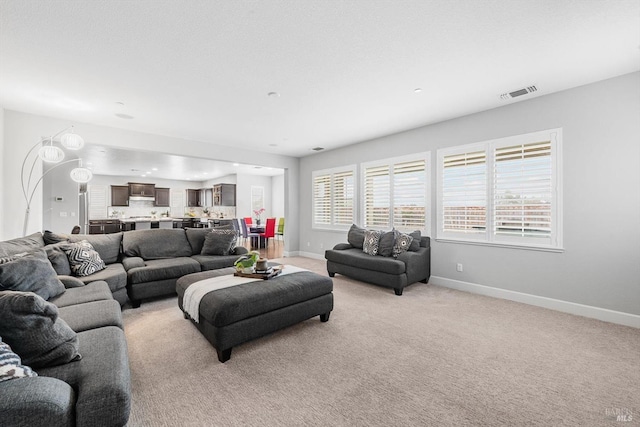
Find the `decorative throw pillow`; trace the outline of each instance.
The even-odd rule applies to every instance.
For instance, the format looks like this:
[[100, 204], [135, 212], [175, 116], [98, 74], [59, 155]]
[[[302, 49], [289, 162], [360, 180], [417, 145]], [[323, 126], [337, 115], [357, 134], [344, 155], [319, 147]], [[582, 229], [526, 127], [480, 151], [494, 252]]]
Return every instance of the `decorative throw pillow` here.
[[392, 254], [394, 258], [397, 258], [399, 254], [408, 251], [413, 241], [413, 236], [409, 235], [403, 233], [397, 232], [397, 234], [393, 248]]
[[370, 255], [377, 255], [379, 242], [382, 232], [377, 230], [367, 230], [364, 235], [363, 251]]
[[379, 240], [377, 256], [378, 255], [386, 257], [390, 257], [393, 253], [393, 250], [396, 237], [396, 234], [400, 234], [397, 231], [393, 230], [391, 231], [382, 233]]
[[58, 275], [64, 275], [68, 276], [71, 275], [71, 268], [69, 263], [68, 258], [62, 247], [65, 243], [60, 243], [56, 244], [52, 244], [45, 246], [45, 250], [47, 254], [49, 260], [52, 266]]
[[353, 223], [348, 232], [347, 240], [349, 244], [354, 247], [362, 249], [364, 244], [365, 235], [366, 229], [361, 228], [354, 224]]
[[69, 240], [69, 235], [63, 234], [54, 233], [48, 230], [45, 230], [43, 234], [43, 239], [46, 245], [54, 244], [64, 242], [68, 242]]
[[234, 230], [221, 230], [215, 229], [206, 235], [202, 250], [200, 255], [229, 255], [234, 251], [236, 246], [237, 232]]
[[68, 259], [72, 273], [77, 276], [87, 276], [106, 268], [105, 264], [98, 253], [96, 252], [91, 244], [85, 240], [75, 243], [68, 243], [62, 246], [63, 249]]
[[420, 248], [421, 237], [421, 233], [419, 229], [415, 231], [408, 234], [413, 238], [413, 239], [408, 250], [411, 251], [418, 251]]
[[36, 368], [63, 364], [80, 359], [77, 335], [58, 315], [58, 308], [32, 292], [2, 291], [0, 295], [0, 335], [3, 339], [21, 358], [23, 364]]
[[9, 290], [29, 292], [33, 292], [47, 300], [60, 294], [65, 291], [64, 285], [60, 281], [48, 258], [44, 249], [41, 249], [21, 256], [12, 256], [0, 263], [0, 291], [5, 290]]
[[30, 367], [23, 365], [19, 356], [13, 352], [10, 346], [2, 341], [0, 336], [0, 382], [24, 377], [34, 377], [38, 375]]

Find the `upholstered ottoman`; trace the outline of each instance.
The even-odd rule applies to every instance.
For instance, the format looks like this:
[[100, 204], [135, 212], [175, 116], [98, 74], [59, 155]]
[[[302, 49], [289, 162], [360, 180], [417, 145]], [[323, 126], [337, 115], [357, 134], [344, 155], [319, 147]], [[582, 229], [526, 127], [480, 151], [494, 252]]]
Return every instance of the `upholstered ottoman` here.
[[322, 322], [327, 322], [333, 307], [333, 284], [330, 278], [308, 271], [289, 266], [285, 266], [281, 275], [267, 280], [242, 278], [233, 276], [234, 267], [189, 274], [177, 279], [176, 288], [178, 296], [178, 304], [187, 319], [191, 320], [217, 351], [219, 361], [223, 363], [230, 359], [232, 348], [237, 345], [295, 324], [318, 315]]

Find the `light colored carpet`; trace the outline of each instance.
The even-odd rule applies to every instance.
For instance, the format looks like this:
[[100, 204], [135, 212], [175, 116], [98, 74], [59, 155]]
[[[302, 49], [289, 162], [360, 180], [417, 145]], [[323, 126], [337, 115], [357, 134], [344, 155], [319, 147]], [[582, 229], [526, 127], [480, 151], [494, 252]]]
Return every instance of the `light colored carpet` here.
[[[493, 425], [588, 426], [616, 425], [616, 410], [633, 411], [633, 426], [640, 420], [640, 330], [521, 304], [419, 283], [406, 288], [402, 297], [395, 296], [392, 289], [373, 286], [337, 275], [334, 279], [335, 308], [328, 323], [321, 323], [318, 317], [233, 349], [231, 360], [220, 364], [213, 348], [189, 321], [184, 320], [175, 297], [143, 303], [142, 308], [123, 310], [129, 350], [134, 397], [129, 426], [427, 426]], [[283, 259], [287, 262], [326, 275], [324, 261], [295, 257]]]

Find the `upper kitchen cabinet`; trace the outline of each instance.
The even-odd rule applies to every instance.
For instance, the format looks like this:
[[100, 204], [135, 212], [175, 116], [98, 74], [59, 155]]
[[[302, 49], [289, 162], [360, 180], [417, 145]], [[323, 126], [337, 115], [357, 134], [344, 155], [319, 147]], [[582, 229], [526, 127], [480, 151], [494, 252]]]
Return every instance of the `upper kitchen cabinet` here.
[[170, 188], [155, 188], [155, 206], [162, 207], [169, 207], [170, 205]]
[[155, 198], [155, 184], [139, 183], [129, 183], [129, 196], [136, 197], [146, 197]]
[[198, 189], [188, 189], [186, 190], [187, 194], [187, 206], [190, 207], [198, 207], [202, 206], [202, 196], [201, 198], [202, 192]]
[[236, 206], [236, 184], [217, 184], [213, 186], [213, 206]]
[[129, 206], [129, 187], [127, 186], [111, 185], [111, 206]]

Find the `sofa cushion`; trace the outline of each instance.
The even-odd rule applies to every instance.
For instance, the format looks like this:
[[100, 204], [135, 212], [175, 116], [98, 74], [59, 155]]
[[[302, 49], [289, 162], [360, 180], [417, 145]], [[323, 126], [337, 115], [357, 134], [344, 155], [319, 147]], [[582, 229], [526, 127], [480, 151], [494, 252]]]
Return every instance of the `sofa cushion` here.
[[191, 255], [197, 255], [201, 254], [204, 243], [206, 236], [213, 230], [208, 228], [188, 228], [184, 230], [192, 251]]
[[0, 242], [0, 257], [6, 257], [20, 253], [31, 252], [40, 248], [44, 247], [44, 241], [41, 232], [36, 232], [31, 235], [6, 241]]
[[75, 404], [75, 426], [123, 426], [127, 424], [131, 403], [131, 389], [129, 363], [127, 353], [127, 348], [124, 332], [119, 328], [112, 326], [107, 326], [78, 333], [80, 351], [83, 355], [83, 359], [75, 363], [45, 368], [38, 370], [39, 375], [56, 378], [70, 385], [77, 393], [77, 398]]
[[76, 243], [69, 243], [63, 244], [62, 248], [68, 258], [70, 267], [73, 274], [80, 277], [87, 276], [99, 271], [103, 270], [107, 267], [99, 254], [88, 241], [84, 240]]
[[236, 245], [237, 233], [233, 230], [217, 230], [215, 229], [206, 234], [203, 246], [201, 251], [201, 255], [229, 255], [234, 250]]
[[44, 249], [39, 249], [34, 252], [23, 255], [6, 258], [7, 262], [0, 262], [0, 290], [11, 290], [29, 292], [34, 292], [46, 300], [62, 293], [65, 291], [64, 285], [58, 280], [56, 272], [51, 265]]
[[69, 240], [69, 234], [57, 233], [52, 232], [46, 229], [43, 233], [43, 239], [46, 245], [50, 245], [63, 242], [68, 242]]
[[192, 255], [192, 250], [184, 230], [182, 229], [151, 229], [147, 230], [135, 230], [124, 233], [123, 238], [123, 248], [125, 256], [134, 257], [140, 257], [146, 260], [150, 260], [181, 257], [187, 257]]
[[58, 315], [58, 310], [55, 305], [46, 301], [32, 292], [3, 291], [0, 294], [0, 335], [22, 359], [23, 363], [34, 368], [64, 364], [81, 358], [78, 348], [78, 340], [75, 332]]
[[377, 255], [379, 247], [379, 242], [382, 232], [377, 230], [365, 230], [365, 235], [363, 247], [363, 252], [369, 255]]
[[347, 239], [349, 243], [353, 247], [361, 249], [363, 248], [365, 235], [366, 230], [354, 224], [353, 223], [348, 232]]
[[195, 255], [190, 258], [195, 259], [201, 266], [201, 270], [205, 271], [210, 270], [214, 270], [233, 266], [235, 262], [239, 257], [240, 255], [235, 254], [226, 256], [216, 255]]
[[394, 230], [387, 232], [383, 232], [380, 236], [378, 247], [377, 255], [387, 257], [392, 256], [396, 237], [400, 233]]
[[147, 260], [145, 266], [133, 268], [127, 271], [128, 281], [129, 285], [154, 281], [177, 278], [187, 274], [201, 271], [200, 263], [195, 260], [188, 257], [173, 258], [157, 260]]
[[0, 336], [0, 382], [25, 377], [33, 377], [38, 375], [30, 367], [23, 365], [21, 359], [17, 354], [13, 352], [11, 348], [8, 344], [3, 342]]
[[96, 281], [106, 281], [112, 293], [114, 293], [119, 290], [125, 288], [127, 283], [127, 274], [122, 264], [117, 263], [107, 265], [105, 269], [87, 276], [80, 277], [78, 278], [86, 284]]
[[387, 258], [370, 256], [361, 250], [356, 248], [342, 250], [327, 250], [324, 257], [329, 261], [349, 265], [355, 268], [359, 268], [369, 270], [382, 272], [390, 274], [400, 274], [405, 273], [406, 267], [405, 263], [391, 257]]
[[121, 246], [123, 238], [123, 232], [117, 232], [119, 233], [105, 234], [87, 234], [69, 235], [69, 242], [77, 243], [85, 240], [90, 243], [106, 264], [110, 264], [118, 262], [119, 259]]
[[112, 294], [106, 282], [102, 281], [95, 281], [80, 287], [68, 289], [62, 294], [56, 297], [52, 298], [49, 302], [55, 305], [59, 308], [72, 305], [83, 304], [88, 302], [113, 299]]
[[121, 309], [120, 304], [113, 299], [89, 302], [82, 304], [70, 305], [65, 307], [59, 308], [59, 315], [69, 326], [74, 332], [80, 332], [92, 329], [108, 326], [115, 326], [123, 329]]
[[66, 244], [66, 242], [62, 242], [60, 243], [52, 244], [45, 246], [45, 250], [47, 254], [49, 260], [54, 269], [58, 275], [67, 275], [67, 276], [72, 274], [70, 265], [66, 254], [64, 251], [62, 246]]
[[393, 258], [397, 258], [400, 253], [408, 251], [413, 241], [413, 237], [410, 235], [398, 232], [395, 241], [392, 252]]
[[410, 233], [409, 234], [413, 239], [410, 246], [408, 250], [411, 251], [417, 251], [420, 249], [421, 243], [421, 234], [420, 230], [417, 230]]

